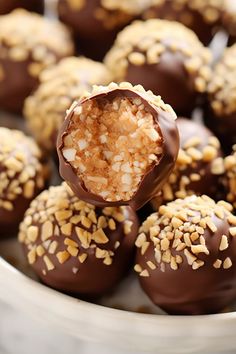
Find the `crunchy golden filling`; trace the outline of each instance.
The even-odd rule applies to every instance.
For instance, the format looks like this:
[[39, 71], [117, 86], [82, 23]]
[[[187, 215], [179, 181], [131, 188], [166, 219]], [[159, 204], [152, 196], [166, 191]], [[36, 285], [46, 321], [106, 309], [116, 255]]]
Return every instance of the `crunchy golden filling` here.
[[100, 196], [107, 201], [118, 201], [122, 200], [127, 201], [131, 199], [136, 192], [142, 180], [143, 176], [157, 164], [162, 154], [162, 136], [158, 125], [154, 120], [152, 114], [146, 110], [141, 99], [138, 97], [133, 99], [123, 98], [116, 98], [112, 101], [107, 101], [95, 99], [85, 101], [82, 105], [75, 108], [73, 117], [64, 140], [63, 156], [73, 167], [82, 180], [88, 191]]

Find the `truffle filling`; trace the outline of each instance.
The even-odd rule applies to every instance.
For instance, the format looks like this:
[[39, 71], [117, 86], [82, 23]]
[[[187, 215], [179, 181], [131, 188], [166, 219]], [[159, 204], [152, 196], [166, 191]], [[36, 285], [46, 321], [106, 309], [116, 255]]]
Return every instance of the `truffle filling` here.
[[122, 98], [118, 97], [108, 100], [103, 97], [98, 97], [86, 101], [74, 109], [74, 113], [64, 138], [63, 156], [69, 162], [83, 182], [87, 190], [92, 193], [100, 196], [107, 201], [129, 201], [137, 191], [143, 178], [160, 160], [162, 156], [162, 152], [163, 138], [158, 124], [145, 106], [139, 97], [133, 98]]

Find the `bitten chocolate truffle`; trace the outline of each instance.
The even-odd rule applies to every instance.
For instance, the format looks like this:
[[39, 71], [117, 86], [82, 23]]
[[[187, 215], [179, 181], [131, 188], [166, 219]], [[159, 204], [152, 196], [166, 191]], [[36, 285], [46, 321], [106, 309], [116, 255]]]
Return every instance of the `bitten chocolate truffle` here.
[[82, 200], [101, 207], [106, 206], [131, 205], [136, 211], [156, 194], [172, 171], [179, 150], [179, 139], [175, 120], [176, 116], [172, 108], [161, 100], [160, 96], [156, 96], [150, 91], [146, 92], [141, 85], [133, 87], [130, 83], [123, 83], [119, 85], [112, 83], [108, 86], [94, 86], [94, 90], [71, 107], [58, 136], [58, 152], [61, 177], [69, 184], [76, 195]]
[[213, 313], [221, 311], [235, 299], [236, 295], [236, 218], [231, 212], [233, 206], [223, 201], [216, 203], [207, 196], [192, 196], [182, 200], [180, 199], [160, 207], [158, 213], [154, 213], [142, 224], [139, 235], [136, 241], [137, 255], [135, 269], [138, 274], [141, 285], [143, 289], [154, 303], [170, 314], [182, 314], [193, 315]]
[[58, 5], [59, 16], [62, 22], [66, 23], [70, 27], [71, 27], [77, 39], [79, 50], [85, 55], [93, 58], [101, 60], [113, 43], [118, 32], [133, 20], [136, 16], [140, 15], [147, 6], [146, 1], [134, 0], [130, 1], [124, 0], [59, 0]]
[[65, 117], [66, 110], [70, 107], [74, 100], [82, 96], [83, 92], [91, 89], [93, 84], [107, 85], [111, 81], [111, 76], [106, 68], [102, 63], [96, 62], [86, 58], [69, 57], [62, 60], [57, 64], [51, 68], [44, 70], [40, 76], [40, 83], [38, 89], [30, 96], [26, 99], [24, 107], [24, 114], [26, 118], [29, 129], [41, 147], [48, 151], [56, 150], [56, 140], [59, 129]]
[[20, 227], [19, 240], [23, 245], [29, 263], [42, 281], [53, 288], [69, 293], [96, 296], [100, 295], [112, 289], [124, 275], [133, 259], [134, 245], [138, 230], [138, 222], [135, 212], [129, 207], [107, 208], [99, 209], [78, 199], [64, 182], [61, 186], [51, 187], [39, 195], [31, 204]]
[[38, 77], [42, 70], [57, 62], [64, 57], [73, 54], [73, 46], [70, 35], [66, 28], [61, 24], [47, 19], [37, 14], [30, 13], [22, 9], [18, 9], [9, 14], [0, 17], [0, 108], [16, 112], [21, 111], [24, 100], [38, 84]]
[[224, 172], [222, 153], [220, 143], [213, 133], [204, 126], [198, 123], [182, 118], [178, 118], [176, 122], [179, 130], [180, 138], [180, 148], [174, 171], [172, 173], [163, 188], [161, 193], [150, 202], [155, 210], [157, 210], [161, 204], [172, 201], [178, 198], [182, 199], [193, 194], [199, 195], [206, 194], [215, 199], [219, 191], [220, 179], [221, 176]]
[[225, 157], [224, 161], [225, 173], [224, 183], [226, 188], [227, 194], [227, 200], [231, 203], [232, 203], [235, 209], [236, 209], [236, 146], [234, 146], [234, 152], [229, 156]]
[[108, 67], [114, 75], [114, 80], [119, 81], [125, 80], [135, 84], [141, 84], [146, 89], [151, 90], [156, 94], [160, 94], [164, 101], [171, 105], [178, 115], [188, 116], [196, 105], [196, 101], [206, 90], [208, 82], [211, 76], [211, 71], [209, 67], [211, 60], [211, 55], [209, 50], [203, 46], [194, 33], [180, 23], [162, 20], [152, 19], [147, 21], [137, 21], [126, 27], [118, 36], [113, 46], [106, 56], [105, 61]]
[[232, 145], [236, 143], [236, 99], [235, 101], [236, 93], [236, 44], [230, 48], [226, 50], [222, 58], [215, 67], [212, 77], [208, 87], [209, 106], [205, 116], [206, 123], [217, 136], [220, 140], [224, 149], [230, 152]]
[[181, 22], [195, 32], [199, 39], [207, 46], [211, 40], [219, 27], [220, 27], [222, 14], [224, 6], [224, 0], [161, 0], [157, 1], [153, 0], [150, 6], [143, 14], [144, 19], [154, 18], [158, 18], [175, 21]]
[[43, 13], [44, 9], [44, 0], [1, 0], [0, 5], [0, 15], [6, 14], [17, 8], [23, 8], [29, 11]]
[[0, 127], [0, 236], [3, 237], [11, 236], [17, 231], [19, 223], [23, 220], [23, 216], [31, 201], [45, 187], [46, 169], [40, 161], [42, 156], [38, 147], [34, 141], [19, 131]]

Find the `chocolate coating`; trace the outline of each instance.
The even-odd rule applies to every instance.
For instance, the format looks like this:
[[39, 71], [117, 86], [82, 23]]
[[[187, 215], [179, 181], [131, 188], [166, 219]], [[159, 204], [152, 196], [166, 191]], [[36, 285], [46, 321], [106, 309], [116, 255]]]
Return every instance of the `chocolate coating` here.
[[29, 11], [37, 12], [39, 13], [43, 13], [44, 9], [44, 0], [1, 0], [0, 7], [0, 15], [6, 14], [17, 8], [23, 8]]
[[66, 110], [70, 107], [74, 100], [82, 96], [83, 92], [91, 89], [93, 84], [106, 85], [111, 81], [111, 76], [109, 72], [103, 64], [83, 57], [70, 57], [61, 60], [59, 63], [48, 69], [45, 69], [40, 76], [40, 83], [36, 91], [25, 100], [24, 109], [24, 114], [26, 118], [28, 126], [32, 134], [43, 149], [47, 151], [55, 151], [56, 147], [56, 142], [58, 131], [61, 126], [64, 119]]
[[111, 290], [125, 274], [132, 260], [135, 240], [138, 232], [138, 220], [136, 214], [128, 207], [99, 209], [78, 199], [66, 184], [62, 182], [62, 186], [51, 187], [36, 198], [31, 204], [30, 209], [25, 213], [25, 218], [20, 227], [19, 240], [22, 243], [30, 264], [43, 283], [61, 291], [78, 295], [97, 296]]
[[42, 157], [40, 150], [34, 141], [30, 138], [24, 135], [22, 132], [1, 127], [0, 130], [0, 237], [8, 237], [14, 235], [18, 228], [19, 223], [22, 221], [23, 216], [31, 201], [44, 188], [47, 177], [47, 171], [40, 161]]
[[236, 107], [235, 100], [236, 88], [235, 84], [236, 76], [236, 45], [226, 49], [222, 58], [215, 66], [211, 81], [208, 86], [208, 105], [205, 114], [205, 122], [209, 127], [217, 136], [221, 142], [222, 146], [226, 152], [230, 153], [231, 151], [232, 145], [236, 143]]
[[209, 65], [211, 59], [211, 55], [208, 49], [204, 48], [202, 44], [194, 33], [180, 23], [162, 20], [152, 19], [147, 21], [137, 21], [126, 27], [118, 36], [113, 46], [105, 57], [105, 62], [113, 74], [116, 81], [125, 80], [135, 84], [142, 84], [146, 90], [152, 90], [156, 95], [160, 94], [164, 101], [171, 105], [178, 115], [189, 116], [196, 104], [206, 90], [207, 84], [211, 76], [211, 72]]
[[[0, 108], [15, 112], [21, 111], [24, 100], [38, 84], [38, 78], [42, 70], [54, 64], [64, 57], [73, 54], [73, 46], [70, 35], [66, 28], [62, 25], [44, 18], [37, 14], [30, 13], [22, 9], [18, 9], [9, 14], [1, 16], [0, 23]], [[25, 26], [27, 26], [28, 32], [25, 31]], [[33, 36], [32, 37], [29, 43], [29, 36]]]
[[163, 186], [162, 193], [151, 201], [154, 210], [157, 210], [161, 204], [172, 201], [177, 198], [185, 198], [186, 196], [194, 194], [199, 195], [206, 194], [216, 200], [220, 187], [220, 179], [225, 169], [222, 170], [223, 163], [222, 154], [220, 143], [213, 133], [204, 126], [188, 119], [182, 118], [178, 118], [176, 122], [179, 130], [180, 138], [180, 149], [174, 170], [170, 176], [167, 183]]
[[[179, 138], [177, 128], [174, 120], [175, 116], [170, 106], [164, 104], [160, 97], [155, 96], [150, 92], [146, 92], [141, 86], [133, 86], [127, 83], [119, 85], [113, 84], [104, 89], [104, 87], [96, 88], [94, 92], [87, 97], [79, 101], [79, 103], [72, 107], [65, 120], [58, 136], [57, 150], [60, 164], [60, 173], [62, 177], [70, 186], [74, 192], [80, 199], [100, 207], [107, 206], [129, 205], [136, 210], [140, 208], [148, 201], [154, 197], [161, 188], [171, 172], [174, 166], [178, 152], [179, 146]], [[83, 104], [89, 101], [98, 101], [101, 108], [102, 106], [118, 97], [125, 99], [140, 99], [146, 112], [151, 113], [154, 123], [158, 125], [162, 136], [162, 151], [161, 156], [158, 162], [153, 162], [142, 178], [138, 186], [136, 191], [129, 200], [124, 200], [112, 201], [106, 200], [98, 194], [94, 194], [86, 188], [82, 180], [78, 175], [76, 171], [63, 155], [64, 139], [68, 132], [75, 112], [78, 107], [83, 107]]]
[[90, 0], [84, 0], [75, 2], [70, 0], [59, 0], [58, 6], [59, 16], [60, 20], [72, 28], [73, 31], [78, 42], [78, 47], [80, 52], [87, 56], [97, 60], [101, 60], [109, 49], [114, 41], [117, 34], [122, 28], [129, 23], [141, 12], [144, 5], [137, 1], [127, 2], [128, 1]]
[[224, 0], [214, 0], [216, 1], [204, 0], [200, 1], [192, 0], [191, 1], [185, 0], [180, 1], [178, 0], [163, 0], [147, 9], [143, 14], [143, 19], [157, 18], [181, 22], [186, 26], [195, 32], [199, 39], [206, 45], [208, 45], [212, 39], [218, 27], [219, 27], [223, 9]]
[[[217, 204], [207, 197], [190, 196], [184, 200], [177, 200], [159, 208], [159, 212], [151, 215], [143, 224], [140, 230], [141, 235], [137, 239], [136, 244], [138, 248], [135, 269], [139, 274], [139, 279], [142, 287], [152, 301], [170, 314], [181, 314], [194, 315], [215, 313], [221, 311], [235, 300], [236, 292], [236, 271], [235, 267], [236, 257], [236, 218], [231, 214], [232, 206], [221, 201]], [[188, 215], [191, 211], [192, 215]]]

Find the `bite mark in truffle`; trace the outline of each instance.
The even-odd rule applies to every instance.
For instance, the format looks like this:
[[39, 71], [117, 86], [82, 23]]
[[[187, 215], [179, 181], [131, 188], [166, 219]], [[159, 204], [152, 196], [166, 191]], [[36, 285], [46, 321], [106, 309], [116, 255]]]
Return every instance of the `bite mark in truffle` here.
[[[148, 193], [152, 193], [151, 186], [156, 189], [165, 177], [162, 170], [159, 176], [155, 176], [155, 168], [158, 168], [157, 175], [162, 164], [168, 175], [176, 157], [178, 141], [178, 135], [175, 125], [173, 112], [169, 106], [164, 104], [160, 98], [141, 90], [139, 91], [128, 84], [120, 85], [113, 84], [107, 88], [102, 87], [73, 106], [60, 132], [58, 144], [58, 152], [60, 160], [60, 173], [76, 192], [80, 195], [79, 187], [85, 189], [82, 198], [91, 198], [92, 202], [101, 204], [118, 203], [130, 204], [134, 200], [133, 204], [137, 207], [144, 201], [135, 201], [138, 194], [142, 193], [141, 199], [149, 198]], [[150, 174], [154, 174], [146, 197], [144, 197], [145, 190], [141, 192], [142, 184]], [[166, 128], [161, 115], [165, 113], [164, 119], [170, 126]], [[168, 144], [173, 144], [172, 157], [169, 150]], [[172, 134], [173, 142], [167, 140], [171, 136], [167, 134]], [[94, 201], [92, 195], [97, 196]]]

